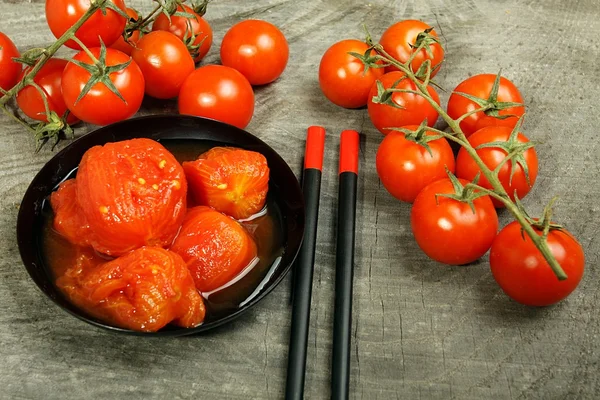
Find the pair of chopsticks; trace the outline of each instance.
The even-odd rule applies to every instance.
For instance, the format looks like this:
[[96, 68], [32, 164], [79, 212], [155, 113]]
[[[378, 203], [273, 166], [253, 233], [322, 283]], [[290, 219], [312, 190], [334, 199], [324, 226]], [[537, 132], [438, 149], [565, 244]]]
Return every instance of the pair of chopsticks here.
[[[334, 323], [332, 370], [331, 385], [332, 399], [347, 399], [349, 394], [352, 299], [356, 202], [358, 163], [359, 135], [356, 131], [347, 130], [342, 132], [340, 142], [338, 220], [337, 237]], [[294, 281], [291, 331], [289, 348], [286, 393], [286, 400], [296, 400], [303, 399], [310, 313], [320, 192], [325, 138], [325, 128], [312, 126], [308, 130], [306, 144], [303, 183], [303, 190], [306, 214], [306, 223], [303, 243], [299, 254]]]

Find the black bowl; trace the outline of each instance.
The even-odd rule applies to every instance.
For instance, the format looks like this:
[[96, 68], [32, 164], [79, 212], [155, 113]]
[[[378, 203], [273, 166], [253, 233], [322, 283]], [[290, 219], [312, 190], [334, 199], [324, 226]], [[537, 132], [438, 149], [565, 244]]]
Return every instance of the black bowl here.
[[[65, 311], [90, 324], [116, 332], [148, 336], [174, 336], [191, 334], [205, 331], [233, 320], [257, 303], [275, 288], [291, 268], [301, 245], [304, 229], [304, 209], [302, 192], [294, 173], [282, 158], [270, 147], [262, 141], [244, 130], [217, 121], [196, 117], [175, 115], [171, 116], [152, 116], [130, 119], [98, 129], [76, 140], [53, 157], [38, 173], [27, 190], [20, 206], [17, 224], [17, 235], [20, 254], [26, 268], [32, 279], [44, 293]], [[76, 169], [84, 153], [91, 147], [111, 142], [141, 137], [153, 139], [166, 145], [169, 141], [197, 143], [210, 142], [217, 145], [235, 146], [262, 153], [266, 157], [270, 170], [269, 193], [278, 209], [281, 222], [283, 253], [279, 262], [274, 264], [254, 291], [241, 306], [194, 328], [180, 328], [169, 325], [157, 332], [147, 333], [114, 327], [90, 316], [69, 302], [54, 284], [54, 279], [42, 251], [42, 235], [44, 220], [44, 209], [48, 207], [48, 197], [57, 186]]]

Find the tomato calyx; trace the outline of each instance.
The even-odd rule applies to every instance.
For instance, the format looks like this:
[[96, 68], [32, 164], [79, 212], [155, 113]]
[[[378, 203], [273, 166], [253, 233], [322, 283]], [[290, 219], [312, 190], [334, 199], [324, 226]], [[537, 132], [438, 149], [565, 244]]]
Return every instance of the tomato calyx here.
[[400, 82], [408, 78], [404, 75], [399, 79], [392, 84], [390, 88], [386, 89], [381, 81], [379, 80], [376, 81], [377, 95], [373, 96], [372, 102], [376, 104], [382, 104], [390, 106], [396, 108], [401, 109], [406, 108], [397, 103], [393, 99], [393, 93], [409, 93], [421, 96], [421, 94], [419, 91], [410, 89], [401, 89], [397, 88]]
[[[563, 230], [564, 228], [562, 225], [554, 223], [551, 220], [553, 212], [553, 204], [557, 201], [558, 197], [556, 196], [551, 199], [546, 205], [543, 210], [541, 218], [533, 218], [528, 214], [519, 198], [517, 197], [515, 192], [515, 203], [520, 212], [523, 214], [527, 222], [534, 228], [542, 232], [542, 238], [546, 239], [550, 231], [555, 230]], [[521, 232], [524, 238], [524, 230], [521, 228]]]
[[470, 100], [477, 104], [481, 108], [472, 111], [462, 116], [459, 120], [461, 120], [474, 113], [482, 111], [488, 116], [503, 120], [512, 117], [518, 117], [513, 114], [499, 114], [499, 111], [515, 107], [523, 107], [523, 103], [511, 102], [502, 102], [498, 101], [498, 94], [501, 76], [501, 70], [496, 76], [489, 96], [486, 100], [467, 93], [459, 92], [452, 92]]
[[[184, 34], [183, 41], [187, 48], [191, 56], [194, 60], [198, 57], [202, 46], [207, 37], [206, 35], [196, 44], [195, 42], [197, 37], [192, 28], [191, 23], [188, 18], [186, 22], [186, 30]], [[196, 19], [196, 16], [191, 17]]]
[[372, 56], [373, 48], [369, 47], [364, 54], [362, 54], [355, 52], [346, 53], [360, 60], [364, 65], [363, 76], [367, 73], [370, 68], [384, 68], [390, 64], [381, 63], [381, 58], [375, 52]]
[[62, 117], [58, 116], [55, 111], [51, 111], [46, 114], [48, 122], [40, 122], [34, 126], [35, 133], [34, 135], [36, 142], [36, 147], [35, 152], [37, 153], [48, 141], [52, 140], [52, 150], [58, 144], [62, 136], [70, 139], [74, 138], [74, 131], [69, 124], [66, 123], [68, 112]]
[[107, 0], [91, 0], [91, 4], [96, 6], [99, 9], [103, 16], [106, 16], [107, 10], [108, 9], [115, 11], [118, 14], [123, 17], [127, 20], [129, 17], [125, 11], [119, 8], [116, 4], [111, 1]]
[[68, 61], [82, 68], [92, 75], [91, 76], [74, 103], [76, 104], [90, 91], [92, 87], [98, 83], [102, 83], [113, 93], [125, 103], [127, 102], [113, 83], [110, 78], [110, 74], [124, 70], [129, 66], [132, 60], [131, 57], [127, 62], [111, 66], [106, 66], [106, 56], [107, 48], [101, 40], [101, 43], [99, 57], [96, 59], [87, 48], [82, 46], [94, 64], [86, 63], [72, 59]]
[[437, 204], [438, 197], [444, 197], [468, 204], [473, 213], [476, 214], [476, 211], [474, 203], [475, 200], [481, 197], [487, 196], [488, 194], [482, 191], [478, 190], [477, 184], [480, 177], [480, 172], [476, 175], [472, 182], [467, 185], [463, 186], [457, 177], [446, 167], [446, 172], [455, 192], [453, 193], [440, 193], [435, 195]]
[[[15, 61], [24, 64], [31, 67], [35, 65], [43, 55], [47, 54], [47, 50], [44, 48], [32, 48], [22, 53], [20, 57], [12, 59]], [[1, 46], [0, 49], [1, 51]]]
[[[433, 134], [431, 129], [427, 126], [427, 119], [424, 119], [422, 123], [414, 130], [409, 129], [401, 127], [399, 128], [388, 128], [403, 133], [406, 140], [413, 142], [422, 146], [426, 149], [429, 155], [433, 157], [433, 154], [428, 142], [434, 141], [444, 137], [439, 134]], [[429, 134], [426, 132], [430, 132]]]
[[184, 11], [178, 11], [178, 8], [185, 10], [182, 0], [163, 0], [158, 2], [162, 13], [166, 16], [171, 25], [171, 16], [175, 16], [182, 17], [190, 19], [196, 17], [192, 14]]
[[130, 42], [130, 38], [133, 36], [134, 32], [139, 31], [140, 33], [140, 37], [149, 32], [149, 30], [144, 26], [142, 26], [143, 21], [142, 16], [138, 10], [132, 9], [136, 14], [136, 17], [128, 16], [126, 26], [122, 36], [125, 42], [135, 47], [134, 43]]
[[196, 2], [192, 0], [192, 8], [194, 11], [196, 13], [201, 17], [205, 15], [207, 10], [208, 3], [212, 0], [202, 0], [200, 3], [196, 4]]

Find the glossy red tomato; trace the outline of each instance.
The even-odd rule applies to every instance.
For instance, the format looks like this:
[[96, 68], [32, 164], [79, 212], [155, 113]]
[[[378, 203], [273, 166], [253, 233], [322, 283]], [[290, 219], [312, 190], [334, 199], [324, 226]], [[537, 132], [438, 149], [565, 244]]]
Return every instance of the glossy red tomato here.
[[[67, 110], [62, 94], [61, 83], [63, 72], [68, 62], [62, 59], [52, 58], [46, 62], [34, 77], [34, 82], [40, 86], [48, 103], [49, 110], [54, 112], [61, 118]], [[19, 107], [27, 116], [33, 119], [48, 122], [43, 98], [39, 91], [32, 86], [27, 86], [18, 93], [16, 99]], [[74, 115], [70, 113], [66, 121], [70, 124], [76, 123], [79, 119]], [[22, 77], [31, 70], [31, 66], [23, 71]]]
[[[390, 132], [390, 128], [396, 128], [411, 125], [420, 125], [426, 118], [428, 126], [432, 127], [435, 123], [438, 117], [438, 113], [428, 101], [420, 95], [396, 92], [392, 94], [392, 101], [403, 108], [398, 108], [384, 104], [375, 104], [372, 99], [379, 93], [376, 83], [371, 89], [367, 105], [370, 118], [376, 128], [385, 135]], [[384, 88], [389, 89], [396, 83], [395, 88], [399, 89], [418, 90], [416, 86], [400, 72], [389, 72], [377, 80], [383, 84]], [[439, 104], [439, 97], [436, 91], [429, 85], [427, 90], [436, 103]]]
[[[473, 201], [475, 213], [467, 203], [441, 196], [435, 196], [441, 194], [454, 194], [454, 189], [451, 180], [446, 178], [432, 183], [424, 188], [415, 199], [411, 212], [411, 226], [416, 242], [426, 255], [439, 262], [452, 265], [461, 265], [471, 263], [485, 254], [492, 244], [498, 228], [498, 218], [494, 207], [488, 196], [479, 197]], [[466, 185], [468, 181], [460, 180], [462, 185]]]
[[254, 261], [257, 255], [256, 245], [246, 230], [235, 220], [208, 207], [200, 206], [189, 209], [180, 231], [172, 246], [171, 250], [180, 255], [186, 263], [194, 279], [196, 288], [202, 292], [209, 292], [220, 288], [227, 284]]
[[[99, 125], [105, 125], [129, 118], [137, 112], [141, 105], [144, 94], [144, 77], [136, 62], [132, 61], [127, 67], [119, 71], [111, 73], [109, 77], [125, 101], [121, 99], [103, 83], [97, 83], [78, 102], [77, 100], [91, 76], [90, 72], [79, 66], [69, 62], [63, 72], [61, 86], [65, 104], [76, 117], [83, 121]], [[108, 66], [123, 64], [131, 60], [127, 55], [109, 47], [106, 51], [106, 62]], [[94, 63], [85, 52], [81, 51], [73, 59], [90, 65]], [[98, 59], [100, 52], [100, 48], [91, 48], [90, 52]]]
[[286, 38], [278, 28], [269, 22], [258, 20], [246, 20], [233, 25], [223, 38], [220, 51], [221, 61], [223, 65], [234, 68], [243, 74], [252, 85], [263, 85], [274, 81], [280, 76], [286, 67], [289, 56], [289, 50]]
[[[17, 84], [19, 76], [23, 66], [19, 63], [14, 61], [13, 58], [20, 57], [20, 54], [17, 48], [8, 36], [1, 32], [0, 33], [0, 88], [1, 88], [7, 91]], [[4, 95], [0, 90], [0, 98]]]
[[[108, 8], [104, 11], [98, 10], [77, 30], [76, 36], [86, 47], [96, 47], [100, 46], [101, 41], [107, 46], [112, 45], [123, 33], [126, 23], [126, 18], [114, 10]], [[90, 0], [46, 0], [45, 10], [47, 23], [55, 37], [59, 38], [79, 20], [90, 7]], [[108, 0], [113, 2], [116, 6], [125, 12], [126, 8], [123, 0]], [[82, 48], [73, 40], [68, 40], [65, 44], [66, 46], [77, 50]]]
[[365, 64], [360, 59], [348, 53], [352, 52], [364, 55], [368, 49], [368, 44], [358, 40], [348, 39], [336, 43], [329, 48], [322, 57], [319, 68], [319, 81], [320, 87], [326, 97], [336, 105], [347, 108], [358, 108], [367, 105], [369, 93], [376, 80], [384, 74], [384, 68], [369, 68], [365, 73]]
[[112, 325], [133, 330], [148, 332], [156, 331], [170, 323], [183, 327], [193, 327], [198, 325], [204, 320], [205, 310], [202, 298], [195, 289], [193, 280], [182, 258], [176, 254], [158, 247], [142, 247], [109, 262], [102, 263], [91, 254], [82, 254], [76, 264], [57, 280], [57, 286], [64, 291], [72, 302], [90, 314]]
[[176, 235], [185, 215], [187, 191], [187, 184], [183, 169], [171, 153], [156, 141], [141, 138], [111, 143], [90, 148], [82, 158], [77, 175], [77, 200], [95, 237], [90, 244], [99, 252], [111, 255], [121, 255], [141, 246], [168, 246]]
[[[131, 36], [130, 36], [126, 42], [122, 34], [110, 47], [114, 49], [118, 50], [130, 56], [134, 47], [133, 47], [138, 41], [140, 37], [140, 32], [137, 30], [132, 32]], [[137, 10], [131, 8], [127, 8], [126, 12], [130, 19], [130, 20], [137, 21], [140, 16]]]
[[217, 120], [242, 128], [246, 127], [252, 118], [254, 110], [254, 92], [247, 79], [238, 71], [229, 67], [217, 65], [208, 65], [197, 69], [188, 76], [181, 88], [178, 100], [178, 108], [180, 114], [200, 116]]
[[[499, 115], [514, 115], [514, 117], [510, 117], [503, 119], [499, 119], [481, 112], [475, 113], [464, 119], [460, 124], [461, 129], [467, 136], [482, 128], [489, 126], [504, 126], [512, 128], [517, 124], [518, 118], [523, 115], [525, 110], [523, 106], [511, 107], [498, 111]], [[496, 77], [496, 75], [490, 74], [479, 74], [471, 77], [460, 83], [453, 91], [468, 94], [484, 100], [489, 99]], [[469, 112], [482, 107], [473, 101], [455, 93], [452, 93], [449, 99], [448, 106], [448, 114], [451, 118], [456, 119]], [[499, 102], [513, 102], [523, 104], [523, 99], [518, 89], [512, 82], [502, 76], [499, 85], [497, 98], [492, 100]]]
[[[399, 61], [403, 63], [407, 62], [414, 50], [411, 46], [415, 46], [419, 34], [423, 34], [425, 30], [432, 28], [427, 24], [418, 20], [406, 20], [395, 23], [385, 31], [381, 37], [380, 42], [386, 52]], [[436, 75], [444, 58], [444, 51], [441, 45], [430, 39], [427, 45], [430, 49], [431, 55], [430, 56], [425, 48], [421, 49], [414, 58], [411, 65], [413, 71], [417, 72], [421, 65], [429, 58], [432, 70], [431, 77]], [[394, 66], [389, 66], [385, 68], [387, 72], [398, 70]], [[434, 29], [429, 32], [430, 36], [437, 39], [437, 34]], [[419, 39], [423, 41], [428, 39]]]
[[[547, 306], [558, 302], [567, 297], [579, 284], [584, 272], [585, 259], [582, 247], [574, 237], [566, 230], [551, 230], [548, 235], [547, 240], [550, 250], [569, 278], [560, 282], [543, 256], [522, 228], [518, 222], [514, 221], [502, 229], [494, 241], [490, 253], [490, 267], [495, 280], [506, 294], [517, 302], [531, 306]], [[536, 228], [537, 234], [541, 236], [542, 232]]]
[[60, 184], [59, 188], [51, 194], [50, 201], [54, 215], [53, 224], [53, 228], [62, 236], [70, 242], [79, 246], [88, 246], [93, 240], [93, 233], [77, 201], [77, 184], [75, 179], [69, 179]]
[[[376, 166], [378, 175], [383, 185], [391, 195], [400, 200], [412, 203], [423, 188], [434, 181], [447, 177], [446, 168], [454, 173], [455, 165], [454, 154], [446, 139], [442, 138], [426, 142], [428, 149], [423, 145], [405, 138], [405, 133], [394, 131], [385, 136], [378, 149], [376, 159]], [[418, 126], [412, 125], [404, 128], [417, 131]], [[425, 134], [433, 137], [432, 131]]]
[[163, 31], [154, 31], [142, 37], [137, 43], [137, 47], [133, 49], [132, 54], [133, 59], [139, 66], [144, 75], [145, 83], [145, 93], [153, 97], [161, 99], [169, 99], [177, 96], [182, 85], [186, 78], [194, 71], [195, 65], [185, 45], [180, 39], [171, 33]]
[[[514, 192], [521, 199], [527, 195], [536, 181], [538, 170], [538, 158], [534, 147], [524, 151], [522, 158], [512, 158], [528, 166], [528, 175], [520, 163], [516, 164], [514, 171], [511, 161], [505, 163], [501, 168], [498, 174], [498, 178], [509, 196], [514, 200]], [[477, 131], [467, 138], [474, 148], [487, 143], [498, 142], [505, 143], [509, 140], [512, 129], [508, 127], [496, 126], [490, 126]], [[465, 149], [461, 148], [458, 154], [456, 172], [458, 177], [471, 181], [482, 171]], [[480, 148], [477, 153], [488, 168], [493, 171], [505, 158], [508, 153], [504, 149], [497, 147]], [[518, 133], [515, 144], [517, 145], [530, 142], [524, 134]], [[491, 189], [491, 185], [484, 175], [480, 174], [479, 185]], [[491, 199], [496, 207], [503, 207], [503, 203], [495, 199]], [[529, 183], [526, 177], [529, 176]]]
[[159, 14], [155, 20], [152, 29], [155, 31], [159, 30], [163, 31], [167, 31], [172, 33], [182, 40], [191, 39], [192, 35], [195, 35], [195, 40], [190, 44], [193, 46], [199, 46], [193, 55], [195, 62], [199, 62], [207, 54], [211, 47], [213, 39], [213, 33], [211, 27], [205, 19], [193, 11], [193, 9], [184, 5], [183, 7], [178, 6], [177, 11], [190, 14], [194, 17], [176, 16], [170, 16], [170, 23], [168, 17], [163, 13]]
[[216, 147], [201, 155], [196, 161], [182, 163], [190, 189], [197, 204], [210, 206], [215, 209], [237, 219], [245, 219], [259, 212], [265, 205], [269, 179], [269, 170], [266, 159], [263, 155], [257, 152], [234, 148]]

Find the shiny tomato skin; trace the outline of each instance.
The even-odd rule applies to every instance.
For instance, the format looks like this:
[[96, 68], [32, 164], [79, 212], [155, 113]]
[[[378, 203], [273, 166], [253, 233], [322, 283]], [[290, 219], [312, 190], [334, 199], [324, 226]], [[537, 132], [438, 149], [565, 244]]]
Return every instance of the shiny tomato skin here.
[[145, 80], [145, 93], [153, 97], [161, 99], [169, 99], [177, 96], [184, 81], [194, 70], [195, 64], [184, 43], [172, 33], [163, 31], [154, 31], [145, 35], [138, 41], [137, 46], [132, 52], [132, 58], [139, 65]]
[[[493, 243], [498, 227], [498, 219], [494, 206], [487, 195], [474, 200], [475, 214], [471, 209], [468, 204], [439, 195], [436, 200], [436, 194], [455, 193], [452, 184], [448, 177], [432, 183], [424, 188], [415, 199], [411, 212], [411, 226], [416, 242], [426, 255], [439, 262], [451, 265], [463, 265], [473, 262], [485, 254]], [[462, 185], [466, 185], [468, 181], [460, 180]]]
[[155, 31], [159, 30], [163, 31], [167, 31], [175, 35], [183, 41], [186, 37], [186, 33], [190, 38], [192, 33], [197, 36], [193, 44], [197, 45], [201, 43], [198, 54], [194, 59], [195, 63], [203, 59], [210, 49], [213, 41], [213, 34], [212, 29], [206, 20], [201, 16], [194, 12], [192, 8], [184, 5], [183, 7], [179, 6], [177, 8], [178, 12], [185, 12], [194, 16], [191, 18], [180, 16], [171, 16], [170, 21], [164, 13], [159, 14], [153, 23], [152, 30]]
[[189, 209], [179, 233], [170, 249], [181, 256], [186, 263], [194, 280], [196, 288], [202, 292], [210, 292], [223, 287], [254, 261], [257, 255], [257, 248], [255, 242], [249, 234], [238, 222], [227, 216], [208, 207], [200, 206]]
[[108, 262], [88, 253], [82, 255], [74, 266], [66, 271], [65, 275], [57, 279], [57, 286], [64, 291], [72, 302], [90, 314], [114, 326], [145, 332], [155, 332], [170, 323], [183, 327], [190, 328], [198, 325], [204, 320], [205, 310], [203, 300], [195, 288], [193, 280], [182, 258], [173, 252], [157, 247], [141, 247], [123, 256]]
[[[125, 40], [122, 35], [109, 47], [118, 50], [130, 56], [134, 47], [131, 45], [135, 45], [138, 41], [140, 37], [140, 33], [138, 29], [132, 33], [127, 42]], [[127, 7], [126, 12], [130, 19], [137, 21], [140, 15], [137, 10]]]
[[[584, 272], [585, 258], [581, 245], [568, 230], [551, 230], [548, 235], [547, 240], [550, 250], [569, 278], [560, 282], [543, 256], [517, 221], [513, 221], [501, 230], [492, 245], [490, 253], [490, 268], [495, 280], [508, 296], [519, 303], [530, 306], [546, 306], [554, 304], [569, 296], [581, 281]], [[535, 228], [537, 234], [541, 236], [543, 232]]]
[[330, 101], [339, 106], [347, 108], [357, 108], [366, 106], [369, 94], [376, 80], [384, 74], [384, 68], [370, 68], [364, 73], [364, 63], [354, 56], [347, 53], [352, 52], [363, 55], [368, 49], [368, 44], [358, 40], [349, 39], [334, 43], [324, 54], [319, 65], [319, 82], [321, 90]]
[[88, 246], [92, 240], [93, 233], [77, 201], [77, 185], [75, 179], [69, 179], [60, 184], [58, 189], [51, 194], [50, 199], [51, 207], [54, 213], [53, 228], [55, 230], [69, 242], [79, 246]]
[[[123, 33], [126, 23], [126, 18], [115, 11], [111, 9], [107, 8], [104, 16], [102, 10], [98, 10], [76, 31], [76, 36], [86, 47], [99, 47], [102, 40], [106, 46], [112, 45], [119, 37]], [[55, 37], [59, 38], [79, 20], [90, 7], [90, 0], [46, 0], [45, 11], [48, 24]], [[74, 40], [69, 40], [64, 44], [68, 47], [79, 51], [81, 48]], [[126, 8], [123, 0], [108, 0], [113, 2], [116, 6], [125, 12]]]
[[[124, 70], [111, 73], [109, 77], [125, 100], [125, 103], [103, 83], [98, 83], [77, 103], [77, 99], [90, 78], [91, 74], [79, 66], [70, 63], [65, 67], [61, 81], [63, 97], [68, 108], [76, 117], [83, 121], [98, 125], [105, 125], [126, 119], [134, 115], [140, 108], [144, 93], [144, 77], [136, 62], [132, 61]], [[107, 66], [122, 64], [130, 60], [128, 56], [120, 51], [108, 48], [106, 55]], [[89, 64], [93, 64], [86, 52], [82, 51], [75, 55], [74, 59]], [[91, 48], [90, 52], [97, 58], [100, 53], [100, 48]]]
[[[392, 131], [383, 140], [378, 149], [376, 157], [376, 167], [378, 175], [383, 185], [390, 194], [401, 201], [412, 203], [423, 188], [435, 181], [447, 177], [446, 168], [453, 173], [455, 168], [454, 154], [446, 139], [442, 138], [427, 142], [432, 154], [423, 146], [413, 141], [407, 140], [402, 132]], [[405, 127], [410, 130], [414, 130], [419, 127], [415, 125]], [[427, 135], [435, 134], [427, 131]]]
[[268, 190], [269, 174], [269, 169], [266, 158], [260, 153], [252, 151], [230, 147], [216, 147], [199, 156], [197, 160], [183, 163], [183, 167], [189, 184], [189, 189], [197, 205], [206, 205], [237, 219], [245, 219], [259, 212], [264, 207]]
[[[9, 37], [0, 31], [0, 88], [1, 88], [7, 91], [17, 84], [23, 66], [19, 63], [14, 61], [13, 59], [21, 56], [17, 48]], [[4, 96], [0, 91], [0, 97]]]
[[254, 110], [254, 92], [248, 80], [238, 71], [229, 67], [217, 65], [208, 65], [199, 68], [190, 74], [182, 85], [178, 100], [178, 109], [180, 114], [200, 116], [217, 120], [243, 129], [247, 126], [252, 118]]
[[121, 255], [141, 246], [167, 246], [171, 244], [185, 216], [187, 193], [187, 183], [183, 169], [171, 153], [159, 143], [149, 139], [141, 138], [111, 143], [93, 147], [84, 154], [77, 173], [77, 200], [95, 236], [95, 240], [91, 244], [96, 251], [113, 256]]
[[[50, 111], [54, 111], [61, 118], [67, 110], [62, 93], [61, 83], [63, 72], [68, 63], [65, 59], [52, 58], [46, 62], [38, 72], [34, 78], [34, 82], [38, 84], [44, 91]], [[43, 99], [38, 90], [32, 86], [27, 86], [17, 93], [16, 100], [19, 107], [29, 118], [41, 121], [47, 121]], [[73, 124], [79, 121], [74, 114], [69, 113], [67, 120], [68, 124]], [[23, 76], [31, 70], [31, 67], [27, 67], [20, 76]]]
[[[369, 116], [373, 124], [379, 131], [385, 135], [389, 133], [391, 128], [396, 128], [411, 125], [418, 125], [427, 118], [427, 125], [431, 127], [435, 124], [439, 114], [423, 96], [408, 93], [401, 93], [397, 92], [392, 94], [392, 101], [404, 108], [396, 108], [388, 105], [373, 103], [372, 98], [377, 95], [378, 89], [375, 83], [371, 89], [367, 103]], [[397, 71], [387, 73], [378, 79], [386, 89], [390, 88], [399, 80], [401, 81], [394, 87], [401, 89], [418, 90], [416, 86], [407, 78], [400, 80], [404, 75], [402, 72]], [[430, 95], [439, 106], [440, 101], [438, 95], [433, 87], [428, 86], [428, 91]]]
[[[397, 60], [403, 63], [407, 62], [413, 52], [411, 45], [415, 44], [418, 34], [432, 27], [420, 20], [404, 20], [391, 25], [383, 34], [379, 42], [387, 53]], [[431, 77], [435, 76], [439, 71], [441, 64], [444, 59], [444, 51], [442, 47], [439, 43], [434, 43], [430, 45], [432, 56], [428, 55], [426, 49], [421, 49], [411, 63], [412, 71], [416, 73], [426, 59], [430, 59], [432, 71]], [[385, 72], [397, 71], [397, 68], [393, 66], [387, 66]], [[429, 34], [437, 38], [437, 33], [433, 29]]]
[[[510, 161], [505, 163], [498, 173], [498, 177], [502, 185], [511, 199], [514, 200], [515, 189], [520, 200], [527, 195], [533, 186], [536, 180], [538, 172], [538, 159], [536, 151], [533, 147], [524, 152], [524, 157], [527, 164], [531, 187], [527, 182], [526, 175], [521, 165], [517, 165], [511, 181], [510, 177], [512, 169], [512, 164]], [[480, 173], [480, 179], [478, 184], [486, 188], [491, 189], [491, 185], [473, 159], [462, 147], [457, 155], [457, 162], [456, 173], [458, 177], [471, 181]], [[468, 137], [469, 143], [475, 148], [483, 144], [493, 142], [505, 142], [509, 139], [512, 129], [508, 127], [496, 126], [490, 126], [477, 131]], [[478, 149], [477, 153], [490, 170], [494, 170], [500, 164], [507, 154], [503, 149], [495, 147]], [[517, 137], [518, 142], [523, 143], [529, 142], [528, 138], [520, 132]], [[493, 203], [497, 207], [504, 207], [503, 203], [497, 200], [492, 198]]]
[[260, 20], [245, 20], [236, 24], [229, 29], [223, 38], [220, 50], [221, 61], [223, 65], [236, 69], [247, 78], [251, 85], [263, 85], [275, 81], [283, 72], [287, 64], [289, 56], [289, 49], [287, 41], [282, 32], [274, 25], [268, 22]]
[[[498, 111], [500, 115], [515, 115], [504, 119], [499, 119], [481, 112], [476, 113], [464, 119], [460, 124], [461, 129], [467, 137], [478, 130], [488, 126], [502, 126], [513, 128], [517, 123], [519, 118], [524, 114], [525, 109], [522, 105], [521, 107], [513, 107]], [[481, 74], [469, 77], [458, 85], [453, 92], [460, 92], [469, 94], [482, 99], [488, 99], [497, 75], [491, 74]], [[470, 111], [480, 108], [475, 102], [455, 93], [451, 93], [448, 103], [448, 115], [455, 120]], [[523, 104], [523, 99], [518, 89], [512, 82], [501, 76], [497, 100], [501, 102], [514, 102]]]

